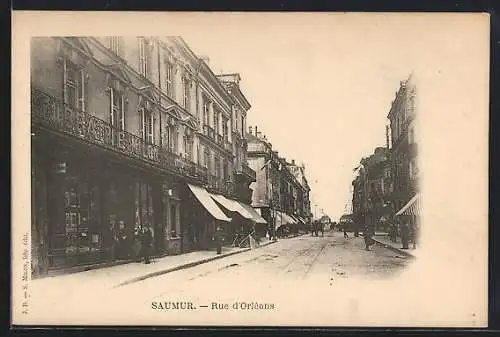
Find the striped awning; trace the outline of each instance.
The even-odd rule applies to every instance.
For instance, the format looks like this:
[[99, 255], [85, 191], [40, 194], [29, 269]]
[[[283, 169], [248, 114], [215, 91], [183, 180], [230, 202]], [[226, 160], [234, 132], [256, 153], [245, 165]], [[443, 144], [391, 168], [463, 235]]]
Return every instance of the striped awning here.
[[420, 203], [420, 195], [418, 192], [413, 198], [398, 211], [395, 215], [395, 216], [408, 215], [420, 215], [421, 208]]
[[238, 202], [241, 206], [251, 217], [251, 219], [257, 223], [264, 224], [268, 223], [267, 222], [253, 207], [242, 202]]
[[277, 229], [282, 226], [293, 224], [297, 223], [296, 222], [295, 220], [291, 218], [288, 214], [278, 211], [274, 211], [276, 212], [275, 227]]
[[225, 208], [231, 212], [235, 212], [239, 214], [244, 218], [248, 219], [252, 219], [254, 217], [250, 214], [244, 209], [241, 206], [237, 201], [230, 199], [227, 198], [221, 195], [210, 193], [211, 197]]
[[231, 222], [231, 218], [228, 218], [220, 208], [216, 204], [207, 190], [201, 187], [189, 184], [188, 185], [194, 196], [195, 196], [208, 212], [211, 215], [216, 219], [222, 221]]

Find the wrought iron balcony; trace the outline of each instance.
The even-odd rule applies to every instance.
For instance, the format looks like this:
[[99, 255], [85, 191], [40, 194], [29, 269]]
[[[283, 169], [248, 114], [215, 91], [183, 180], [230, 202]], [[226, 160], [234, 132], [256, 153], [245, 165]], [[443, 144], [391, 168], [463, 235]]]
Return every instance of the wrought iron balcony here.
[[226, 138], [224, 141], [224, 149], [228, 151], [232, 151], [232, 143], [230, 143]]
[[243, 163], [240, 167], [237, 168], [235, 173], [239, 175], [243, 175], [249, 178], [251, 179], [249, 180], [255, 181], [256, 179], [256, 172], [247, 165], [248, 164]]
[[207, 169], [166, 149], [154, 144], [149, 144], [142, 138], [120, 129], [90, 114], [71, 107], [38, 89], [32, 88], [31, 100], [32, 123], [82, 140], [104, 148], [118, 152], [134, 159], [149, 163], [160, 169], [165, 169], [179, 175], [191, 178], [203, 183], [207, 183]]

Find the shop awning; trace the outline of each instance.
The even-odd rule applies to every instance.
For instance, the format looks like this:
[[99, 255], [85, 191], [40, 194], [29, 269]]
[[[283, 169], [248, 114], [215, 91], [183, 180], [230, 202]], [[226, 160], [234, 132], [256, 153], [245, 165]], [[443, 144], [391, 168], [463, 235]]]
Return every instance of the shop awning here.
[[217, 205], [212, 198], [208, 191], [203, 188], [194, 185], [188, 184], [190, 189], [194, 195], [200, 202], [205, 208], [215, 219], [223, 221], [230, 222], [232, 218], [228, 218], [223, 212]]
[[297, 223], [296, 220], [295, 220], [287, 214], [279, 211], [276, 211], [276, 224], [275, 228], [277, 229], [281, 226], [292, 224], [296, 224]]
[[395, 216], [408, 215], [420, 215], [420, 194], [416, 194], [413, 198], [398, 211], [395, 215]]
[[256, 222], [256, 223], [265, 224], [268, 222], [253, 208], [253, 207], [242, 202], [238, 202], [242, 208], [246, 210], [252, 217], [252, 220]]
[[241, 216], [247, 219], [253, 219], [252, 215], [247, 212], [241, 206], [237, 201], [230, 199], [227, 198], [222, 195], [214, 194], [210, 193], [211, 197], [225, 208], [230, 211], [239, 213]]

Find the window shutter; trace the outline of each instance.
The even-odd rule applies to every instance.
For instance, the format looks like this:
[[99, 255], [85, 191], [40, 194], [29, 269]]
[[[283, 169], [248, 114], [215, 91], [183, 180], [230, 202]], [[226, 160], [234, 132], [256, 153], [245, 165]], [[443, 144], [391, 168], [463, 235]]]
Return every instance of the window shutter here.
[[110, 124], [114, 126], [115, 122], [114, 113], [114, 89], [111, 87], [109, 88], [110, 92]]
[[145, 122], [144, 109], [142, 108], [139, 109], [140, 121], [140, 125], [142, 137], [145, 141]]
[[125, 118], [126, 104], [124, 96], [122, 94], [121, 99], [121, 103], [120, 124], [121, 130], [125, 130]]
[[83, 69], [80, 69], [79, 72], [79, 79], [80, 83], [78, 96], [79, 108], [82, 110], [80, 111], [85, 111], [85, 97], [86, 99], [85, 89], [86, 85], [85, 84], [85, 74]]
[[154, 143], [154, 135], [155, 121], [154, 117], [153, 112], [149, 112], [149, 116], [151, 123], [149, 131], [150, 135], [150, 140], [153, 145]]
[[63, 99], [65, 104], [69, 103], [68, 102], [67, 85], [67, 61], [65, 58], [63, 61]]

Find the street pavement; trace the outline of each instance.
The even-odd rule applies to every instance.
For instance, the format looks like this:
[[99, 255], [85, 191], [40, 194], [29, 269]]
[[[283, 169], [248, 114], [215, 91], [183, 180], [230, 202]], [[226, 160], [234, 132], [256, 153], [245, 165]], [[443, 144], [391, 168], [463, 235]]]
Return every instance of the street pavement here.
[[[373, 245], [370, 251], [365, 251], [363, 237], [344, 239], [342, 233], [330, 231], [323, 237], [314, 237], [309, 234], [293, 238], [280, 240], [276, 243], [188, 268], [114, 288], [85, 287], [83, 282], [80, 290], [76, 289], [62, 298], [53, 299], [50, 311], [39, 307], [36, 314], [42, 322], [50, 316], [58, 319], [57, 323], [71, 322], [90, 323], [86, 318], [91, 311], [92, 323], [101, 324], [220, 324], [226, 322], [267, 325], [280, 322], [284, 324], [292, 322], [300, 325], [300, 320], [286, 318], [298, 315], [312, 315], [305, 324], [324, 324], [332, 320], [331, 314], [342, 309], [338, 306], [329, 313], [325, 309], [334, 301], [345, 301], [346, 310], [356, 312], [358, 304], [355, 293], [376, 291], [387, 287], [376, 287], [381, 282], [387, 282], [401, 274], [411, 259], [379, 245]], [[157, 310], [162, 302], [191, 302], [193, 310]], [[341, 310], [336, 316], [338, 323], [349, 323], [348, 317], [343, 318]], [[235, 305], [239, 306], [237, 311], [230, 308]]]

